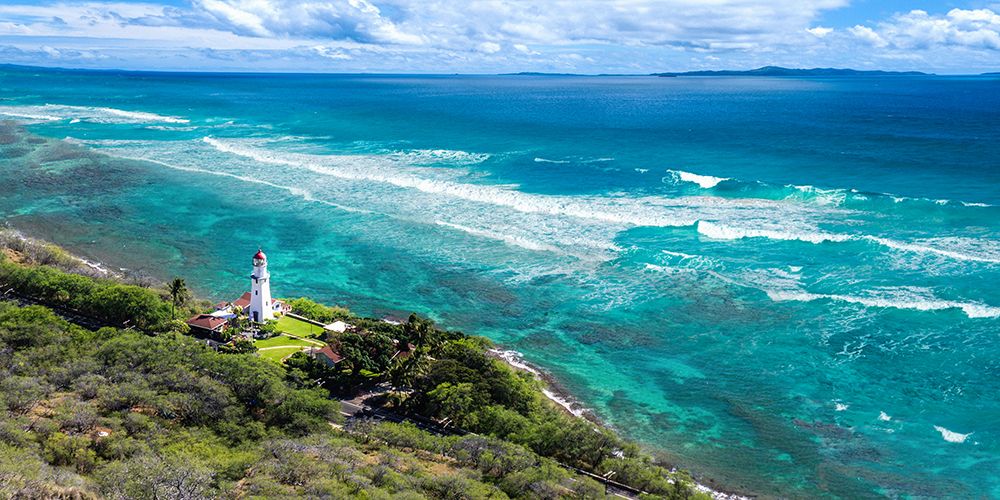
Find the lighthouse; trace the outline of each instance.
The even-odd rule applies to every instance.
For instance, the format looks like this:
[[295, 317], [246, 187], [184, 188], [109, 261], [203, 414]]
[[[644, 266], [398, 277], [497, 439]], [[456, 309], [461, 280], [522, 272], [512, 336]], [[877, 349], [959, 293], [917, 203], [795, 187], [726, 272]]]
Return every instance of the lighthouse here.
[[257, 253], [253, 256], [253, 272], [251, 276], [252, 282], [251, 288], [250, 303], [248, 310], [249, 318], [254, 322], [262, 322], [274, 319], [273, 307], [270, 289], [270, 277], [267, 267], [267, 259], [265, 254], [259, 249]]

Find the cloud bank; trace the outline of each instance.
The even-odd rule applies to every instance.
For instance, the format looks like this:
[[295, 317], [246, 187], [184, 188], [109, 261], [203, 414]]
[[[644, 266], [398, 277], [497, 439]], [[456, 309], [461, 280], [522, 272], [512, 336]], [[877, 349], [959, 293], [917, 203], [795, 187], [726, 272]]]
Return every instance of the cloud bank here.
[[10, 3], [0, 6], [0, 55], [6, 62], [71, 66], [182, 69], [413, 72], [468, 72], [553, 71], [642, 73], [669, 70], [746, 67], [762, 65], [872, 67], [957, 72], [1000, 68], [1000, 14], [989, 8], [898, 12], [878, 20], [839, 25], [824, 22], [826, 14], [851, 8], [846, 0], [553, 0], [542, 2], [507, 0], [301, 0], [195, 0], [180, 4], [106, 2]]

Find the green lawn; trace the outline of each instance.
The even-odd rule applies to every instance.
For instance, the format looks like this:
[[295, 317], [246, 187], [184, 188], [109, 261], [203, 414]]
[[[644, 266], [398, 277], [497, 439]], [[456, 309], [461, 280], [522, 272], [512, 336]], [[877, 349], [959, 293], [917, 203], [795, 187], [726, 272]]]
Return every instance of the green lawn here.
[[289, 347], [298, 346], [311, 347], [309, 346], [321, 347], [323, 346], [308, 341], [294, 338], [284, 335], [280, 335], [267, 339], [257, 340], [253, 343], [257, 348], [285, 346]]
[[263, 350], [258, 351], [260, 357], [280, 364], [284, 358], [289, 356], [303, 349], [302, 347], [295, 346], [291, 347], [282, 347]]
[[323, 333], [323, 328], [297, 319], [286, 316], [282, 316], [277, 322], [278, 329], [283, 332], [304, 337], [311, 337], [311, 336]]

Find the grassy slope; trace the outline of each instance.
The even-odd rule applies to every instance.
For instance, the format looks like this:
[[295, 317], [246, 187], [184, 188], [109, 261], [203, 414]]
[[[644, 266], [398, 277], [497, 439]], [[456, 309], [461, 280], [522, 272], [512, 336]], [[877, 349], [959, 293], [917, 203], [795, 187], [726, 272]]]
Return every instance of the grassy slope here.
[[298, 336], [307, 337], [323, 333], [323, 328], [287, 316], [282, 316], [277, 322], [278, 330]]
[[[140, 492], [155, 488], [149, 481], [174, 481], [173, 474], [189, 475], [208, 496], [230, 496], [235, 492], [266, 497], [296, 495], [382, 498], [388, 493], [408, 498], [504, 498], [504, 491], [515, 497], [592, 497], [591, 482], [552, 468], [553, 463], [532, 451], [578, 465], [590, 457], [588, 469], [617, 469], [619, 479], [676, 498], [690, 498], [691, 492], [680, 482], [668, 484], [669, 478], [690, 480], [656, 467], [640, 456], [598, 464], [610, 448], [626, 445], [611, 434], [554, 411], [512, 410], [503, 407], [530, 405], [541, 398], [506, 367], [458, 343], [426, 380], [425, 393], [449, 381], [457, 384], [450, 405], [463, 402], [463, 396], [485, 397], [479, 385], [489, 385], [491, 406], [475, 412], [498, 426], [487, 433], [510, 438], [521, 445], [490, 438], [436, 438], [416, 429], [351, 429], [350, 437], [363, 447], [388, 445], [388, 455], [372, 470], [366, 458], [349, 465], [342, 463], [342, 444], [323, 436], [285, 436], [285, 428], [300, 432], [312, 413], [321, 409], [324, 398], [305, 391], [298, 397], [269, 399], [280, 406], [266, 409], [268, 399], [245, 394], [249, 390], [277, 391], [286, 376], [277, 365], [258, 358], [215, 353], [195, 356], [203, 363], [229, 365], [228, 377], [243, 376], [236, 386], [222, 387], [214, 380], [222, 371], [184, 366], [203, 345], [184, 347], [189, 357], [181, 356], [171, 336], [151, 337], [129, 334], [93, 362], [95, 344], [109, 339], [82, 334], [67, 344], [64, 321], [37, 322], [14, 316], [7, 323], [0, 317], [0, 353], [11, 347], [14, 359], [0, 355], [0, 499], [26, 488], [28, 497], [55, 497], [50, 488], [76, 488], [132, 498], [148, 498]], [[396, 456], [411, 449], [440, 455], [462, 463], [464, 469], [453, 475], [422, 477], [414, 467], [395, 468]], [[56, 273], [42, 273], [53, 287], [80, 286], [89, 280], [65, 280]], [[28, 394], [47, 413], [27, 415], [18, 408]], [[294, 464], [275, 463], [285, 461], [322, 468], [305, 476], [289, 475]], [[380, 321], [360, 319], [365, 329], [389, 329]], [[290, 342], [289, 350], [300, 349], [305, 341], [283, 337], [273, 343]], [[309, 334], [309, 324], [288, 318], [300, 333]], [[138, 296], [165, 309], [164, 293], [159, 297]], [[113, 439], [98, 437], [95, 426], [112, 429]], [[508, 393], [509, 402], [498, 402], [494, 396]], [[293, 450], [282, 455], [273, 448], [284, 446]], [[57, 337], [38, 342], [51, 329]], [[22, 264], [38, 264], [40, 259], [23, 259]], [[121, 289], [103, 285], [96, 292]], [[185, 439], [193, 440], [189, 445], [173, 446]], [[395, 478], [386, 491], [386, 475]], [[7, 273], [20, 268], [0, 265]], [[67, 346], [84, 350], [77, 353], [67, 351]], [[325, 477], [320, 485], [308, 479]], [[262, 374], [271, 381], [260, 386]], [[137, 370], [149, 362], [158, 366]], [[438, 465], [426, 469], [443, 471]]]
[[297, 346], [306, 347], [322, 347], [324, 344], [317, 342], [295, 338], [284, 335], [281, 335], [267, 339], [258, 340], [253, 343], [258, 349], [272, 347], [293, 347]]
[[329, 498], [481, 498], [536, 497], [598, 498], [601, 488], [589, 479], [574, 475], [521, 447], [482, 437], [437, 437], [406, 425], [363, 423], [338, 432], [326, 424], [331, 404], [314, 389], [300, 390], [284, 381], [282, 371], [251, 356], [220, 354], [191, 339], [169, 333], [156, 337], [108, 329], [95, 333], [70, 325], [42, 307], [21, 308], [0, 302], [0, 345], [14, 357], [0, 362], [0, 498], [230, 498], [245, 497], [268, 498], [310, 497]]
[[264, 359], [278, 363], [281, 363], [287, 357], [305, 348], [302, 347], [277, 347], [257, 351], [259, 355], [262, 359]]

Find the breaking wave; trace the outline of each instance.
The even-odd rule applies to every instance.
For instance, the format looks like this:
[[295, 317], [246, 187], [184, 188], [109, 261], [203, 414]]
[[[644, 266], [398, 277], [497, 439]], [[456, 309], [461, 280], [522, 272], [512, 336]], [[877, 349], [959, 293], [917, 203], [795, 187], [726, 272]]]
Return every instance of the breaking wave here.
[[436, 149], [420, 149], [393, 153], [392, 156], [404, 161], [417, 165], [426, 164], [430, 164], [449, 163], [463, 165], [470, 165], [484, 162], [490, 158], [490, 155], [485, 153], [474, 153], [458, 150]]
[[734, 240], [746, 238], [765, 238], [774, 240], [793, 241], [801, 241], [816, 244], [827, 242], [841, 242], [851, 240], [852, 236], [819, 232], [808, 232], [798, 233], [772, 229], [738, 228], [706, 221], [699, 221], [697, 225], [697, 232], [712, 239], [727, 240]]
[[808, 302], [819, 300], [834, 300], [862, 305], [866, 307], [891, 308], [924, 311], [933, 311], [953, 309], [960, 309], [968, 318], [1000, 318], [1000, 308], [978, 303], [970, 303], [942, 300], [919, 294], [910, 293], [905, 289], [898, 289], [885, 296], [864, 297], [836, 294], [816, 294], [803, 291], [771, 290], [766, 292], [770, 299], [777, 302], [791, 301]]
[[730, 178], [725, 178], [705, 175], [701, 175], [679, 170], [668, 170], [677, 180], [696, 184], [705, 189], [713, 188], [721, 182], [728, 180]]
[[335, 157], [276, 152], [254, 147], [249, 147], [209, 137], [202, 140], [221, 152], [250, 158], [258, 162], [307, 169], [316, 173], [345, 179], [383, 183], [406, 189], [415, 189], [426, 193], [443, 195], [474, 202], [506, 207], [524, 213], [540, 213], [558, 216], [566, 216], [628, 226], [680, 227], [693, 225], [697, 219], [692, 215], [685, 217], [673, 216], [656, 206], [649, 206], [638, 203], [636, 199], [597, 198], [581, 199], [566, 197], [536, 195], [489, 185], [460, 183], [447, 180], [429, 179], [377, 168], [359, 168], [344, 161], [332, 161]]
[[943, 427], [934, 425], [934, 427], [942, 436], [945, 441], [953, 443], [964, 443], [968, 437], [974, 433], [968, 433], [964, 434], [951, 431]]
[[483, 237], [500, 241], [515, 246], [534, 251], [543, 251], [557, 253], [563, 253], [560, 249], [548, 244], [537, 242], [521, 237], [484, 230], [442, 221], [434, 221], [438, 225], [464, 232], [477, 237]]
[[148, 112], [125, 110], [107, 107], [96, 107], [47, 104], [39, 106], [0, 106], [0, 115], [29, 120], [35, 123], [68, 120], [72, 123], [83, 122], [102, 124], [126, 124], [159, 123], [186, 124], [191, 122], [184, 118], [173, 116], [166, 116]]
[[810, 185], [780, 184], [771, 184], [761, 181], [749, 181], [740, 179], [698, 174], [680, 170], [666, 170], [670, 175], [664, 178], [665, 182], [676, 184], [683, 182], [697, 185], [702, 189], [710, 190], [719, 187], [719, 183], [726, 182], [726, 190], [735, 189], [740, 195], [767, 199], [797, 201], [829, 206], [867, 206], [871, 203], [892, 205], [910, 203], [938, 206], [954, 206], [984, 208], [994, 207], [986, 203], [902, 196], [886, 193], [866, 193], [856, 189], [834, 188], [822, 188]]
[[[996, 249], [982, 249], [983, 255], [963, 252], [931, 246], [921, 243], [903, 242], [886, 238], [869, 235], [853, 235], [824, 232], [820, 231], [810, 232], [793, 232], [777, 229], [765, 229], [736, 227], [705, 221], [699, 221], [697, 225], [698, 233], [713, 239], [724, 240], [735, 240], [747, 238], [765, 238], [773, 240], [790, 241], [799, 241], [817, 244], [829, 242], [866, 241], [899, 251], [909, 252], [921, 254], [931, 254], [962, 261], [989, 263], [1000, 263], [1000, 252]], [[945, 244], [954, 244], [954, 239], [941, 239]]]

